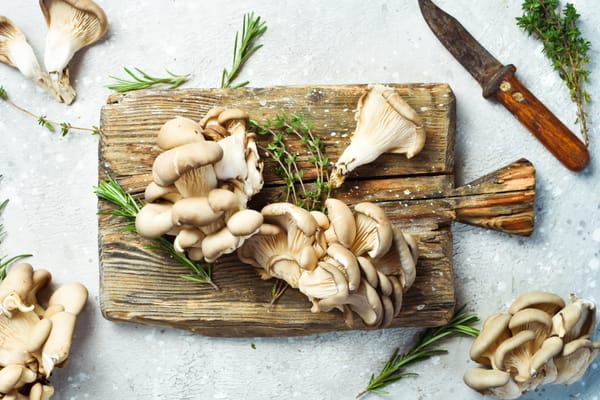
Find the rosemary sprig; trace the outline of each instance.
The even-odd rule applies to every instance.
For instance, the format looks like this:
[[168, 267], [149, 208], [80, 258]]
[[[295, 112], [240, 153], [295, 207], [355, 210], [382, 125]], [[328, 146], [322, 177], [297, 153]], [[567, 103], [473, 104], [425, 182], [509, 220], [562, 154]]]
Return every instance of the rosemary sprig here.
[[[308, 210], [324, 210], [323, 202], [331, 193], [328, 169], [330, 160], [326, 154], [323, 142], [313, 134], [311, 121], [307, 121], [303, 113], [279, 113], [274, 118], [266, 120], [262, 125], [251, 119], [248, 129], [262, 136], [271, 136], [271, 141], [266, 148], [261, 147], [262, 151], [266, 152], [277, 164], [275, 172], [283, 179], [286, 186], [286, 201], [291, 201], [295, 204]], [[316, 173], [314, 185], [314, 190], [309, 190], [304, 181], [304, 173], [302, 169], [298, 168], [297, 155], [288, 152], [285, 140], [286, 135], [295, 135], [306, 148], [308, 155], [307, 161], [312, 163]]]
[[560, 78], [564, 80], [569, 90], [570, 97], [577, 107], [577, 117], [575, 122], [579, 124], [581, 134], [586, 145], [589, 144], [587, 120], [587, 104], [591, 99], [590, 93], [586, 91], [585, 87], [590, 71], [585, 68], [586, 64], [592, 61], [587, 52], [590, 48], [590, 42], [582, 37], [579, 29], [576, 24], [580, 15], [571, 3], [567, 3], [561, 13], [557, 9], [559, 0], [524, 0], [522, 4], [523, 15], [516, 18], [518, 26], [529, 34], [536, 36], [542, 41], [546, 55], [551, 61], [553, 68], [558, 71]]
[[169, 85], [169, 89], [175, 88], [179, 86], [189, 78], [190, 74], [178, 75], [166, 70], [169, 76], [167, 77], [155, 77], [150, 75], [135, 66], [134, 68], [140, 76], [137, 76], [132, 70], [125, 67], [124, 70], [132, 79], [115, 77], [116, 76], [109, 76], [117, 82], [106, 85], [107, 88], [120, 93], [148, 88], [158, 84], [165, 84]]
[[[117, 207], [100, 213], [118, 216], [127, 219], [125, 231], [131, 231], [135, 232], [135, 219], [140, 210], [143, 205], [142, 201], [134, 198], [122, 188], [120, 184], [108, 175], [106, 181], [100, 181], [98, 186], [94, 188], [95, 195], [111, 203]], [[187, 275], [182, 275], [182, 278], [196, 282], [210, 284], [213, 288], [218, 289], [217, 285], [212, 281], [211, 266], [198, 264], [188, 258], [183, 254], [176, 251], [171, 241], [165, 236], [153, 239], [154, 245], [150, 246], [145, 246], [148, 250], [159, 251], [167, 254], [171, 257], [179, 264], [189, 269], [191, 273]]]
[[479, 334], [479, 330], [472, 325], [479, 321], [477, 314], [464, 312], [466, 305], [462, 305], [455, 313], [451, 320], [444, 326], [433, 328], [429, 328], [420, 335], [416, 343], [407, 353], [399, 354], [399, 349], [396, 349], [377, 376], [371, 375], [370, 381], [365, 389], [356, 396], [358, 399], [368, 393], [383, 394], [388, 394], [382, 388], [403, 378], [417, 375], [416, 373], [403, 371], [406, 366], [418, 361], [424, 360], [436, 355], [448, 353], [446, 350], [434, 347], [434, 344], [442, 339], [459, 335], [465, 335], [474, 337]]
[[[11, 264], [21, 259], [32, 256], [29, 254], [21, 254], [11, 257], [4, 255], [0, 256], [0, 280], [2, 280], [6, 277], [7, 269]], [[1, 245], [7, 234], [4, 228], [4, 224], [0, 224], [0, 243]], [[2, 214], [7, 205], [10, 200], [6, 199], [0, 205], [0, 215]]]
[[65, 136], [72, 131], [83, 131], [90, 132], [93, 134], [99, 134], [99, 126], [85, 127], [75, 126], [68, 122], [60, 122], [48, 119], [45, 115], [38, 115], [22, 107], [11, 100], [7, 92], [3, 86], [0, 86], [0, 99], [7, 103], [18, 110], [36, 119], [39, 125], [54, 133], [55, 132], [60, 131], [61, 135]]
[[256, 40], [267, 30], [266, 22], [262, 21], [260, 16], [255, 16], [253, 12], [244, 15], [241, 37], [239, 36], [239, 32], [236, 32], [234, 43], [233, 58], [231, 69], [224, 68], [222, 72], [221, 84], [221, 88], [237, 88], [245, 86], [250, 82], [244, 81], [238, 84], [232, 85], [233, 80], [237, 77], [243, 65], [252, 54], [262, 47], [262, 44], [257, 45], [253, 45]]

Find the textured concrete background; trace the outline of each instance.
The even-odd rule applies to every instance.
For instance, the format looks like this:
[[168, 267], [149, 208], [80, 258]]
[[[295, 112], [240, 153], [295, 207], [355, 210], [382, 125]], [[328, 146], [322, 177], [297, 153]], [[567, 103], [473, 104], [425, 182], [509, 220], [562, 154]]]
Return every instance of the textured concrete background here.
[[[466, 302], [483, 317], [503, 309], [517, 296], [530, 289], [551, 290], [565, 297], [572, 292], [600, 303], [600, 215], [598, 102], [590, 104], [591, 165], [582, 174], [567, 171], [501, 106], [483, 99], [478, 85], [435, 39], [420, 15], [416, 0], [378, 1], [226, 1], [143, 0], [139, 1], [98, 0], [110, 19], [110, 30], [105, 40], [75, 55], [70, 72], [79, 96], [72, 106], [60, 105], [13, 69], [0, 64], [0, 81], [15, 102], [49, 118], [84, 126], [98, 125], [101, 106], [109, 94], [108, 75], [122, 75], [122, 66], [136, 66], [159, 75], [165, 69], [193, 74], [187, 87], [217, 87], [222, 68], [230, 63], [232, 40], [244, 13], [253, 10], [267, 20], [269, 29], [260, 41], [265, 45], [251, 60], [241, 75], [255, 86], [291, 84], [330, 84], [384, 82], [449, 82], [457, 97], [457, 177], [462, 184], [524, 156], [533, 162], [537, 169], [536, 232], [527, 239], [456, 224], [454, 228], [454, 257], [458, 302]], [[372, 372], [378, 371], [395, 347], [407, 348], [419, 330], [406, 329], [337, 333], [299, 338], [270, 338], [234, 339], [208, 338], [181, 331], [110, 322], [103, 319], [98, 306], [98, 265], [96, 200], [91, 187], [97, 183], [97, 137], [77, 132], [64, 138], [38, 127], [34, 119], [0, 102], [0, 198], [12, 200], [2, 218], [9, 235], [0, 250], [4, 253], [33, 252], [32, 265], [51, 270], [57, 283], [79, 280], [90, 289], [90, 300], [78, 324], [69, 364], [51, 377], [60, 399], [350, 399], [363, 388]], [[514, 18], [520, 14], [520, 0], [455, 1], [439, 0], [438, 4], [459, 19], [499, 60], [516, 64], [519, 78], [574, 131], [575, 110], [564, 87], [542, 54], [540, 44], [517, 29]], [[406, 379], [389, 387], [390, 395], [370, 398], [409, 399], [476, 399], [482, 397], [462, 384], [462, 374], [472, 364], [467, 357], [471, 339], [454, 339], [444, 344], [450, 353], [413, 366], [419, 377]], [[36, 1], [0, 0], [0, 15], [9, 16], [25, 33], [42, 59], [46, 27]], [[599, 399], [600, 387], [600, 363], [596, 361], [582, 380], [569, 387], [547, 386], [523, 397], [530, 399]], [[598, 69], [600, 34], [600, 9], [594, 1], [573, 0], [582, 15], [581, 30], [593, 43], [590, 90], [596, 99], [600, 85]]]

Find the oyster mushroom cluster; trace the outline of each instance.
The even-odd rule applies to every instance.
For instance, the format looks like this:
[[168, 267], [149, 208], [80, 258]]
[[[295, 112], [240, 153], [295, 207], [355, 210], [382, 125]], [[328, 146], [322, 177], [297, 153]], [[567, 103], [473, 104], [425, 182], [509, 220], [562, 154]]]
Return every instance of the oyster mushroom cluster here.
[[350, 145], [346, 147], [334, 166], [330, 179], [332, 187], [336, 188], [341, 186], [349, 173], [360, 166], [372, 162], [382, 154], [387, 153], [405, 154], [408, 159], [412, 158], [422, 150], [425, 144], [426, 136], [423, 122], [421, 118], [400, 95], [394, 88], [378, 84], [368, 86], [366, 93], [362, 95], [358, 102], [356, 117], [357, 124], [356, 129], [352, 136]]
[[246, 240], [237, 253], [240, 260], [255, 267], [264, 280], [273, 277], [285, 280], [289, 285], [306, 295], [312, 303], [312, 312], [327, 312], [334, 309], [342, 311], [348, 325], [352, 327], [353, 313], [357, 314], [367, 327], [386, 327], [399, 312], [402, 305], [403, 293], [413, 284], [416, 274], [417, 246], [413, 237], [393, 228], [382, 209], [373, 203], [357, 203], [352, 211], [343, 201], [331, 198], [325, 201], [327, 214], [317, 211], [309, 211], [289, 203], [276, 203], [265, 206], [261, 212], [264, 222], [256, 234]]
[[177, 251], [186, 252], [191, 259], [212, 262], [222, 255], [234, 252], [246, 238], [255, 233], [264, 222], [261, 213], [246, 208], [248, 200], [263, 187], [262, 166], [257, 149], [255, 133], [247, 132], [248, 114], [238, 109], [213, 108], [198, 122], [180, 116], [167, 122], [159, 130], [157, 144], [164, 151], [155, 158], [152, 170], [153, 181], [147, 186], [145, 193], [146, 204], [136, 217], [136, 231], [145, 238], [156, 238], [166, 234], [175, 236], [174, 246]]
[[87, 289], [79, 283], [73, 283], [62, 285], [51, 295], [44, 307], [38, 298], [39, 292], [49, 284], [51, 276], [48, 271], [39, 269], [34, 271], [30, 264], [22, 263], [12, 266], [0, 286], [0, 393], [4, 394], [4, 398], [37, 400], [50, 398], [54, 391], [48, 380], [54, 368], [62, 366], [68, 357], [75, 326], [76, 318], [86, 303], [88, 294]]
[[561, 297], [552, 293], [533, 291], [525, 294], [516, 299], [509, 308], [507, 313], [495, 313], [486, 319], [480, 334], [473, 343], [470, 352], [471, 359], [483, 365], [468, 370], [464, 377], [465, 384], [478, 391], [503, 399], [515, 399], [528, 390], [534, 390], [539, 384], [570, 384], [579, 379], [600, 351], [600, 342], [592, 342], [591, 335], [595, 322], [595, 305], [590, 301], [571, 295], [571, 303], [567, 305]]
[[106, 33], [108, 26], [107, 18], [103, 10], [93, 0], [40, 0], [39, 3], [48, 27], [44, 59], [46, 71], [42, 70], [33, 50], [25, 36], [11, 20], [4, 16], [0, 16], [0, 61], [17, 68], [23, 75], [39, 84], [55, 97], [58, 101], [70, 104], [74, 101], [76, 94], [70, 83], [69, 72], [69, 62], [77, 51], [101, 39]]

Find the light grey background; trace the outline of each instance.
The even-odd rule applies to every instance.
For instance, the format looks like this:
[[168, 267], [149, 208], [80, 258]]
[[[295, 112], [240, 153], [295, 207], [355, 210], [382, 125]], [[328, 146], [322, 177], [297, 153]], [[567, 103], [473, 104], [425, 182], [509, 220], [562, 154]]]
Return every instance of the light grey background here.
[[[240, 79], [249, 79], [252, 86], [389, 82], [449, 82], [457, 97], [457, 174], [460, 185], [524, 156], [533, 162], [537, 170], [536, 227], [532, 237], [521, 238], [456, 224], [454, 228], [454, 258], [458, 303], [466, 302], [483, 317], [503, 309], [519, 294], [534, 289], [553, 291], [565, 297], [572, 292], [600, 303], [600, 218], [598, 102], [590, 104], [591, 165], [581, 174], [567, 171], [500, 105], [482, 99], [480, 87], [437, 41], [421, 17], [416, 0], [378, 1], [212, 1], [152, 0], [132, 1], [98, 0], [110, 19], [110, 31], [103, 41], [78, 53], [72, 62], [72, 79], [79, 95], [72, 106], [59, 104], [13, 69], [0, 64], [0, 81], [15, 102], [49, 118], [84, 126], [99, 125], [100, 108], [109, 94], [108, 75], [122, 75], [122, 66], [137, 66], [159, 75], [164, 69], [193, 74], [186, 87], [219, 87], [222, 67], [230, 64], [233, 37], [245, 12], [254, 11], [268, 21], [268, 30], [261, 40], [264, 46], [249, 62]], [[396, 346], [407, 349], [419, 331], [408, 329], [337, 333], [297, 338], [262, 338], [234, 339], [208, 338], [182, 331], [108, 322], [102, 318], [98, 303], [98, 264], [96, 199], [91, 189], [97, 182], [97, 137], [76, 132], [64, 138], [43, 129], [30, 117], [0, 102], [0, 198], [12, 200], [2, 218], [9, 233], [0, 253], [33, 252], [32, 265], [52, 271], [56, 283], [79, 280], [90, 289], [90, 300], [78, 323], [69, 364], [51, 377], [59, 399], [350, 399], [364, 387], [371, 373], [378, 371]], [[438, 0], [439, 5], [460, 20], [501, 62], [516, 64], [518, 77], [576, 133], [575, 110], [564, 87], [542, 53], [540, 44], [517, 29], [514, 18], [520, 14], [520, 0], [455, 1]], [[469, 338], [446, 341], [449, 353], [411, 367], [421, 375], [389, 386], [390, 395], [370, 398], [409, 399], [476, 399], [482, 397], [462, 384], [462, 373], [473, 364], [468, 358]], [[7, 15], [24, 31], [42, 60], [46, 27], [36, 1], [0, 0], [0, 15]], [[547, 386], [525, 396], [529, 399], [599, 399], [600, 387], [600, 363], [596, 361], [582, 380], [569, 387]], [[574, 0], [581, 15], [581, 30], [592, 42], [591, 59], [600, 60], [600, 9], [595, 1]], [[589, 88], [595, 99], [599, 96], [600, 74], [594, 60]]]

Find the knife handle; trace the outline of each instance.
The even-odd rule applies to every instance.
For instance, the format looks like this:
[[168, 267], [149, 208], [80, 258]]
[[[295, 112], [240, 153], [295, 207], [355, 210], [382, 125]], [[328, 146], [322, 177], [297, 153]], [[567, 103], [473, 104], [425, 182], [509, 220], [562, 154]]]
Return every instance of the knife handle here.
[[513, 75], [516, 69], [513, 65], [507, 65], [502, 69], [502, 73], [494, 80], [497, 84], [494, 96], [501, 103], [525, 125], [529, 130], [551, 153], [568, 168], [575, 171], [583, 170], [589, 162], [589, 153], [587, 147], [540, 101]]

